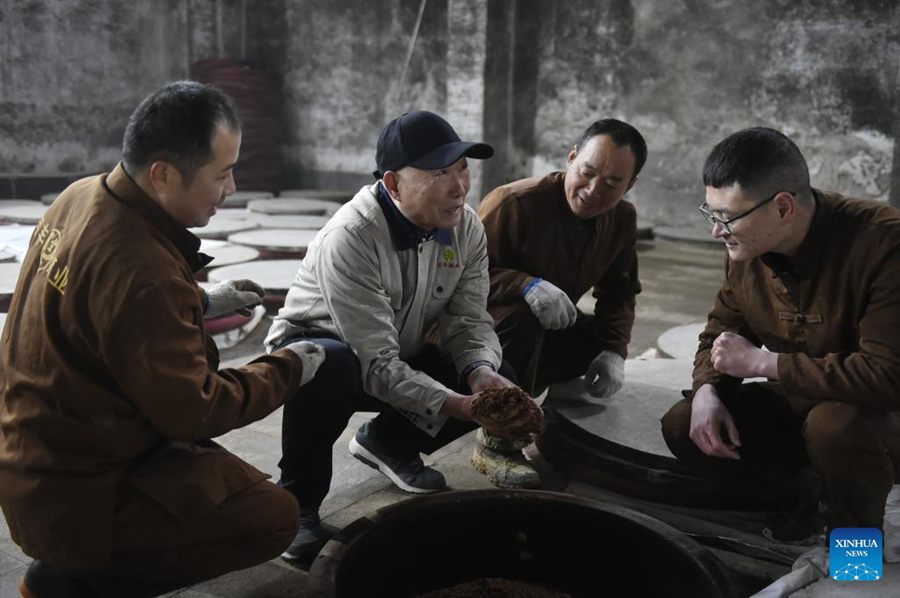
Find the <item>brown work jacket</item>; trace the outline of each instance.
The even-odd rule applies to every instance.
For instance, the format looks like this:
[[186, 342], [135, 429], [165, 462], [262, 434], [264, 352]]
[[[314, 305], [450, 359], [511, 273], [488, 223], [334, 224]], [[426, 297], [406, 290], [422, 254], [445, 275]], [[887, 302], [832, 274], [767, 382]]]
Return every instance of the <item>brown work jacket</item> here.
[[844, 401], [889, 410], [900, 410], [900, 211], [885, 204], [814, 190], [817, 211], [793, 261], [773, 253], [751, 260], [734, 263], [726, 257], [724, 283], [717, 294], [695, 358], [693, 391], [710, 382], [721, 394], [742, 381], [722, 374], [713, 369], [709, 356], [714, 339], [723, 331], [732, 331], [778, 354], [778, 378], [787, 394], [817, 401]]
[[626, 357], [635, 313], [635, 297], [641, 290], [636, 252], [636, 211], [632, 204], [622, 200], [609, 212], [588, 220], [583, 220], [574, 215], [568, 205], [564, 189], [564, 172], [560, 171], [543, 176], [519, 180], [497, 188], [484, 198], [478, 209], [487, 235], [490, 279], [489, 307], [521, 301], [524, 288], [537, 276], [558, 286], [575, 305], [589, 289], [593, 288], [596, 337], [601, 346]]
[[122, 485], [132, 484], [178, 518], [197, 517], [266, 476], [207, 439], [262, 418], [278, 407], [299, 388], [303, 363], [288, 349], [260, 358], [243, 368], [218, 370], [218, 352], [203, 328], [203, 298], [192, 273], [206, 262], [198, 253], [199, 241], [140, 190], [120, 165], [111, 173], [79, 180], [60, 195], [34, 230], [8, 314], [0, 347], [0, 501], [14, 539], [27, 554], [68, 568], [99, 569], [109, 564], [113, 514]]

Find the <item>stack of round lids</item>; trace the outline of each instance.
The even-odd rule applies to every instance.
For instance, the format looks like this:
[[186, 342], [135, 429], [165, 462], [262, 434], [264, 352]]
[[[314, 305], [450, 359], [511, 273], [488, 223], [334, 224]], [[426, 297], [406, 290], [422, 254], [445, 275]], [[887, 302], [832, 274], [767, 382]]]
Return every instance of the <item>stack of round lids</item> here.
[[341, 204], [336, 202], [319, 199], [293, 198], [287, 198], [253, 200], [248, 203], [248, 209], [252, 212], [273, 215], [309, 215], [330, 216], [340, 208]]

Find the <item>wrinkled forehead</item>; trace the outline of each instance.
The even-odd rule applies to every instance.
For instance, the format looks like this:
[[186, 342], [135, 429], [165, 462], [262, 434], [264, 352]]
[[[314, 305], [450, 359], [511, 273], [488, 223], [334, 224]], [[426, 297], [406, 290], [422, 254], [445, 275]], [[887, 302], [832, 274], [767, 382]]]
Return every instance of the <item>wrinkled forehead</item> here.
[[576, 162], [594, 170], [608, 172], [630, 178], [636, 165], [636, 155], [629, 145], [618, 145], [609, 135], [599, 134], [586, 141], [578, 150], [575, 158]]

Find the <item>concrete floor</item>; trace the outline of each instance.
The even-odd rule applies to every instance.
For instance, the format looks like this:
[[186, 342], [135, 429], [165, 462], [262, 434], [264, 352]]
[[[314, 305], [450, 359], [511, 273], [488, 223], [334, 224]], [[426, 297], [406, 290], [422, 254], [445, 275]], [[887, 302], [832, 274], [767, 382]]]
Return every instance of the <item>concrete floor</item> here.
[[[657, 338], [665, 331], [675, 326], [703, 321], [721, 280], [724, 253], [719, 246], [669, 241], [642, 242], [640, 249], [640, 270], [643, 292], [638, 298], [636, 321], [629, 350], [631, 357], [653, 355]], [[346, 446], [357, 427], [371, 414], [356, 414], [334, 447], [334, 477], [331, 491], [322, 506], [321, 513], [326, 523], [339, 528], [379, 508], [410, 498], [378, 473], [352, 458]], [[186, 598], [255, 598], [305, 595], [307, 585], [307, 571], [277, 559], [251, 569], [233, 573], [169, 594]], [[277, 462], [280, 455], [281, 410], [262, 420], [220, 437], [219, 442], [255, 466], [278, 479]], [[473, 471], [469, 463], [475, 436], [470, 433], [425, 459], [442, 471], [453, 489], [491, 488], [486, 478]], [[14, 586], [30, 561], [10, 539], [5, 523], [0, 520], [0, 597], [18, 596]], [[222, 351], [223, 367], [240, 365], [262, 352], [261, 343], [270, 322], [268, 315], [254, 332], [235, 346]], [[579, 486], [543, 462], [541, 466], [546, 489], [576, 492]], [[586, 312], [593, 308], [587, 295], [578, 305]], [[807, 596], [833, 594], [803, 594]]]

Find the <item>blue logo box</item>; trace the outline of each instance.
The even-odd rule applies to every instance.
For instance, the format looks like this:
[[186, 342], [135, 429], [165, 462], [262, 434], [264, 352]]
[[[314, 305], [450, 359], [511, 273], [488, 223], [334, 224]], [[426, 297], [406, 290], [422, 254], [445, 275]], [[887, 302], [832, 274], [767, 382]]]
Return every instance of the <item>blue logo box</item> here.
[[877, 528], [836, 528], [830, 531], [829, 547], [830, 575], [832, 579], [839, 581], [876, 581], [882, 578], [883, 567], [882, 555], [883, 551], [883, 542], [882, 531]]

